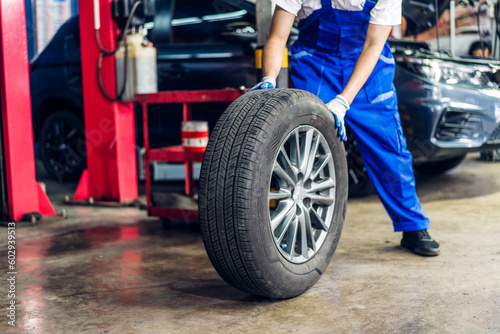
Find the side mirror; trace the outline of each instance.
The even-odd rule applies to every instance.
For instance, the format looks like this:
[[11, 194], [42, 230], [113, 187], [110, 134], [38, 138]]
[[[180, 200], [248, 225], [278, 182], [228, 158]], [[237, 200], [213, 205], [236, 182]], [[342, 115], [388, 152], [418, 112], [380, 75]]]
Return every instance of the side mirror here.
[[237, 23], [228, 24], [225, 29], [222, 33], [222, 35], [227, 41], [237, 43], [255, 43], [257, 40], [257, 31], [253, 25], [249, 23], [243, 22], [235, 22]]

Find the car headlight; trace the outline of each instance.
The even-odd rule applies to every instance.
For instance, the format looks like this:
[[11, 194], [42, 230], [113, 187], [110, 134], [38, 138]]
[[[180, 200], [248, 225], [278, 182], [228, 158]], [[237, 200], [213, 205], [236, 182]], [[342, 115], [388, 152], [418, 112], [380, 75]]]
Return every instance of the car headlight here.
[[451, 85], [456, 85], [477, 88], [497, 88], [499, 87], [498, 83], [493, 81], [495, 76], [495, 70], [489, 66], [473, 64], [468, 65], [457, 63], [438, 60], [420, 59], [407, 59], [406, 67], [419, 75], [435, 83], [439, 83]]

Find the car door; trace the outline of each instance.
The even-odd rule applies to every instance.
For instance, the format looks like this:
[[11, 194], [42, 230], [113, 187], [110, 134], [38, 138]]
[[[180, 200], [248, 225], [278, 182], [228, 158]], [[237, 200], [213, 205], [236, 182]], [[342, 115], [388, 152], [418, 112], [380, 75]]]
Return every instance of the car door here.
[[255, 18], [247, 6], [238, 6], [242, 1], [233, 2], [225, 0], [208, 1], [204, 0], [167, 0], [160, 3], [155, 21], [155, 27], [150, 35], [158, 51], [158, 82], [159, 90], [187, 90], [216, 89], [230, 87], [251, 86], [257, 81], [256, 72], [254, 66], [254, 51], [256, 35], [255, 28]]

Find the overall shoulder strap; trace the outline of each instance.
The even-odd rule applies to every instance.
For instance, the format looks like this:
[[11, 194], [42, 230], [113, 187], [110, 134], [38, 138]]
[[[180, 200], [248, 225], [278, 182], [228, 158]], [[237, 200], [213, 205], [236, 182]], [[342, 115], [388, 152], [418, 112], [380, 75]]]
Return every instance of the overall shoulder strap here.
[[332, 8], [333, 7], [332, 4], [332, 0], [321, 0], [322, 9], [328, 8]]

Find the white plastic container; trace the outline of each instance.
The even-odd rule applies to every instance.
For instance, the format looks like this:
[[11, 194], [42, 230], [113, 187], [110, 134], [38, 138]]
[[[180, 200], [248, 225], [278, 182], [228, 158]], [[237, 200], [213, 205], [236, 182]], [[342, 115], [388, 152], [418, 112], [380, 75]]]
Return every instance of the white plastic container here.
[[209, 135], [208, 126], [208, 122], [204, 121], [187, 121], [182, 123], [181, 134], [182, 140], [182, 144], [185, 151], [204, 152], [208, 143]]
[[136, 94], [146, 94], [155, 93], [158, 91], [157, 76], [157, 52], [155, 46], [154, 48], [151, 42], [146, 45], [142, 44], [135, 49], [136, 53], [135, 56], [136, 78], [135, 84], [136, 86]]
[[[157, 93], [157, 73], [156, 50], [151, 43], [144, 45], [144, 38], [142, 34], [137, 33], [127, 36], [128, 57], [127, 66], [126, 86], [124, 94], [122, 98], [123, 101], [133, 101], [135, 94]], [[124, 45], [121, 45], [115, 54], [115, 59], [116, 85], [117, 95], [119, 94], [123, 86], [125, 78], [124, 72], [125, 50]]]
[[123, 88], [124, 82], [126, 79], [125, 86], [125, 90], [121, 100], [126, 101], [131, 101], [134, 99], [135, 91], [135, 76], [136, 74], [134, 61], [133, 54], [135, 54], [134, 49], [135, 46], [131, 40], [132, 38], [128, 37], [127, 41], [128, 47], [127, 54], [128, 52], [127, 70], [127, 74], [125, 78], [125, 70], [124, 66], [125, 58], [125, 48], [122, 43], [115, 54], [115, 66], [116, 88], [116, 96], [118, 96]]

